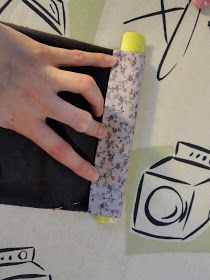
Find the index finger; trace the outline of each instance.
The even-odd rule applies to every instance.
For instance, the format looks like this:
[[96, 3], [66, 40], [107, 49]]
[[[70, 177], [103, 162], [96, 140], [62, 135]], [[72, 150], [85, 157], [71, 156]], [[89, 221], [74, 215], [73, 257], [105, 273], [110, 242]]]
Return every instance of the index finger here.
[[52, 88], [55, 93], [62, 91], [67, 91], [80, 94], [90, 103], [92, 108], [94, 112], [97, 116], [101, 116], [103, 114], [104, 100], [99, 88], [98, 87], [94, 79], [88, 75], [77, 73], [64, 71], [56, 68], [52, 68], [50, 74], [50, 79], [52, 80], [51, 84]]
[[104, 54], [102, 53], [88, 52], [77, 50], [71, 50], [54, 47], [49, 47], [49, 54], [51, 63], [55, 66], [90, 66], [106, 68], [107, 67], [112, 67], [117, 61], [115, 57], [111, 55]]

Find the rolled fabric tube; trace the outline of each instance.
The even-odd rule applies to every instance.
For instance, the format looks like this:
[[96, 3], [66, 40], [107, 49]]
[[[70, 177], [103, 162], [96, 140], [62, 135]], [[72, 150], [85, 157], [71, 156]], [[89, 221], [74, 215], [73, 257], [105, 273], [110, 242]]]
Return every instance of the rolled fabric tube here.
[[103, 123], [111, 128], [113, 131], [98, 143], [95, 160], [95, 165], [98, 170], [100, 175], [98, 180], [90, 185], [89, 211], [94, 217], [96, 221], [113, 223], [121, 215], [123, 204], [125, 191], [125, 187], [128, 171], [128, 162], [130, 154], [137, 115], [139, 99], [140, 94], [145, 62], [144, 50], [145, 42], [144, 36], [133, 32], [126, 32], [123, 37], [121, 50], [115, 50], [113, 54], [118, 59], [118, 63], [111, 69], [103, 117]]

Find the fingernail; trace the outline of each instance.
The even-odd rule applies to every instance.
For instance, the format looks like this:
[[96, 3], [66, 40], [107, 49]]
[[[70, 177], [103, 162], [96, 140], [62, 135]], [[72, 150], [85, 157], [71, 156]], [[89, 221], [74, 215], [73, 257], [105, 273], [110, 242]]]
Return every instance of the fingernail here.
[[101, 117], [103, 114], [103, 110], [95, 113], [96, 117]]
[[117, 60], [117, 58], [113, 56], [109, 55], [111, 56], [108, 55], [106, 56], [105, 57], [105, 62], [110, 66], [114, 66], [116, 64]]
[[108, 127], [108, 134], [110, 137], [113, 133], [113, 129], [110, 127]]
[[99, 177], [99, 174], [96, 169], [90, 169], [87, 174], [88, 179], [93, 182], [97, 181]]
[[105, 137], [108, 133], [109, 131], [107, 126], [103, 124], [102, 124], [99, 129], [98, 132], [98, 137], [101, 139]]

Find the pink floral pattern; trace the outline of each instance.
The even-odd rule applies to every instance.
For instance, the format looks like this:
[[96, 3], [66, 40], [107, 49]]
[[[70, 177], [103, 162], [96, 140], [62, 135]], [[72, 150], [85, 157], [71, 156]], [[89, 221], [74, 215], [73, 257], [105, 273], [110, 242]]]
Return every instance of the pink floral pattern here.
[[140, 54], [115, 50], [114, 54], [118, 59], [118, 63], [111, 70], [103, 118], [103, 123], [112, 128], [112, 133], [104, 139], [99, 141], [95, 159], [95, 167], [100, 171], [100, 176], [97, 182], [91, 184], [89, 203], [89, 212], [96, 215], [112, 217], [116, 218], [120, 216], [122, 209], [126, 182], [128, 170], [128, 163], [133, 137], [137, 114], [142, 77], [144, 72], [145, 58], [142, 54]]

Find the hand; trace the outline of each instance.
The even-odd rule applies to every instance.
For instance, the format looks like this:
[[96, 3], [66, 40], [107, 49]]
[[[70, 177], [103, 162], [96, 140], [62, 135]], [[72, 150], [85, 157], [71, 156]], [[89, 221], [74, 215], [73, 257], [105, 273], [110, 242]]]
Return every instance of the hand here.
[[104, 101], [101, 93], [93, 78], [87, 75], [70, 72], [58, 69], [59, 66], [86, 66], [109, 67], [113, 66], [116, 62], [115, 58], [104, 54], [84, 52], [76, 50], [69, 50], [52, 47], [39, 43], [22, 34], [10, 28], [0, 24], [0, 127], [13, 130], [23, 135], [31, 140], [44, 150], [55, 159], [73, 171], [80, 176], [91, 181], [95, 181], [98, 177], [98, 173], [94, 166], [82, 158], [73, 150], [71, 146], [53, 131], [45, 122], [46, 117], [52, 118], [70, 126], [77, 131], [99, 138], [103, 137], [108, 133], [108, 128], [93, 119], [91, 114], [76, 107], [62, 100], [57, 94], [60, 91], [69, 91], [80, 94], [90, 103], [96, 116], [101, 116], [103, 112]]

